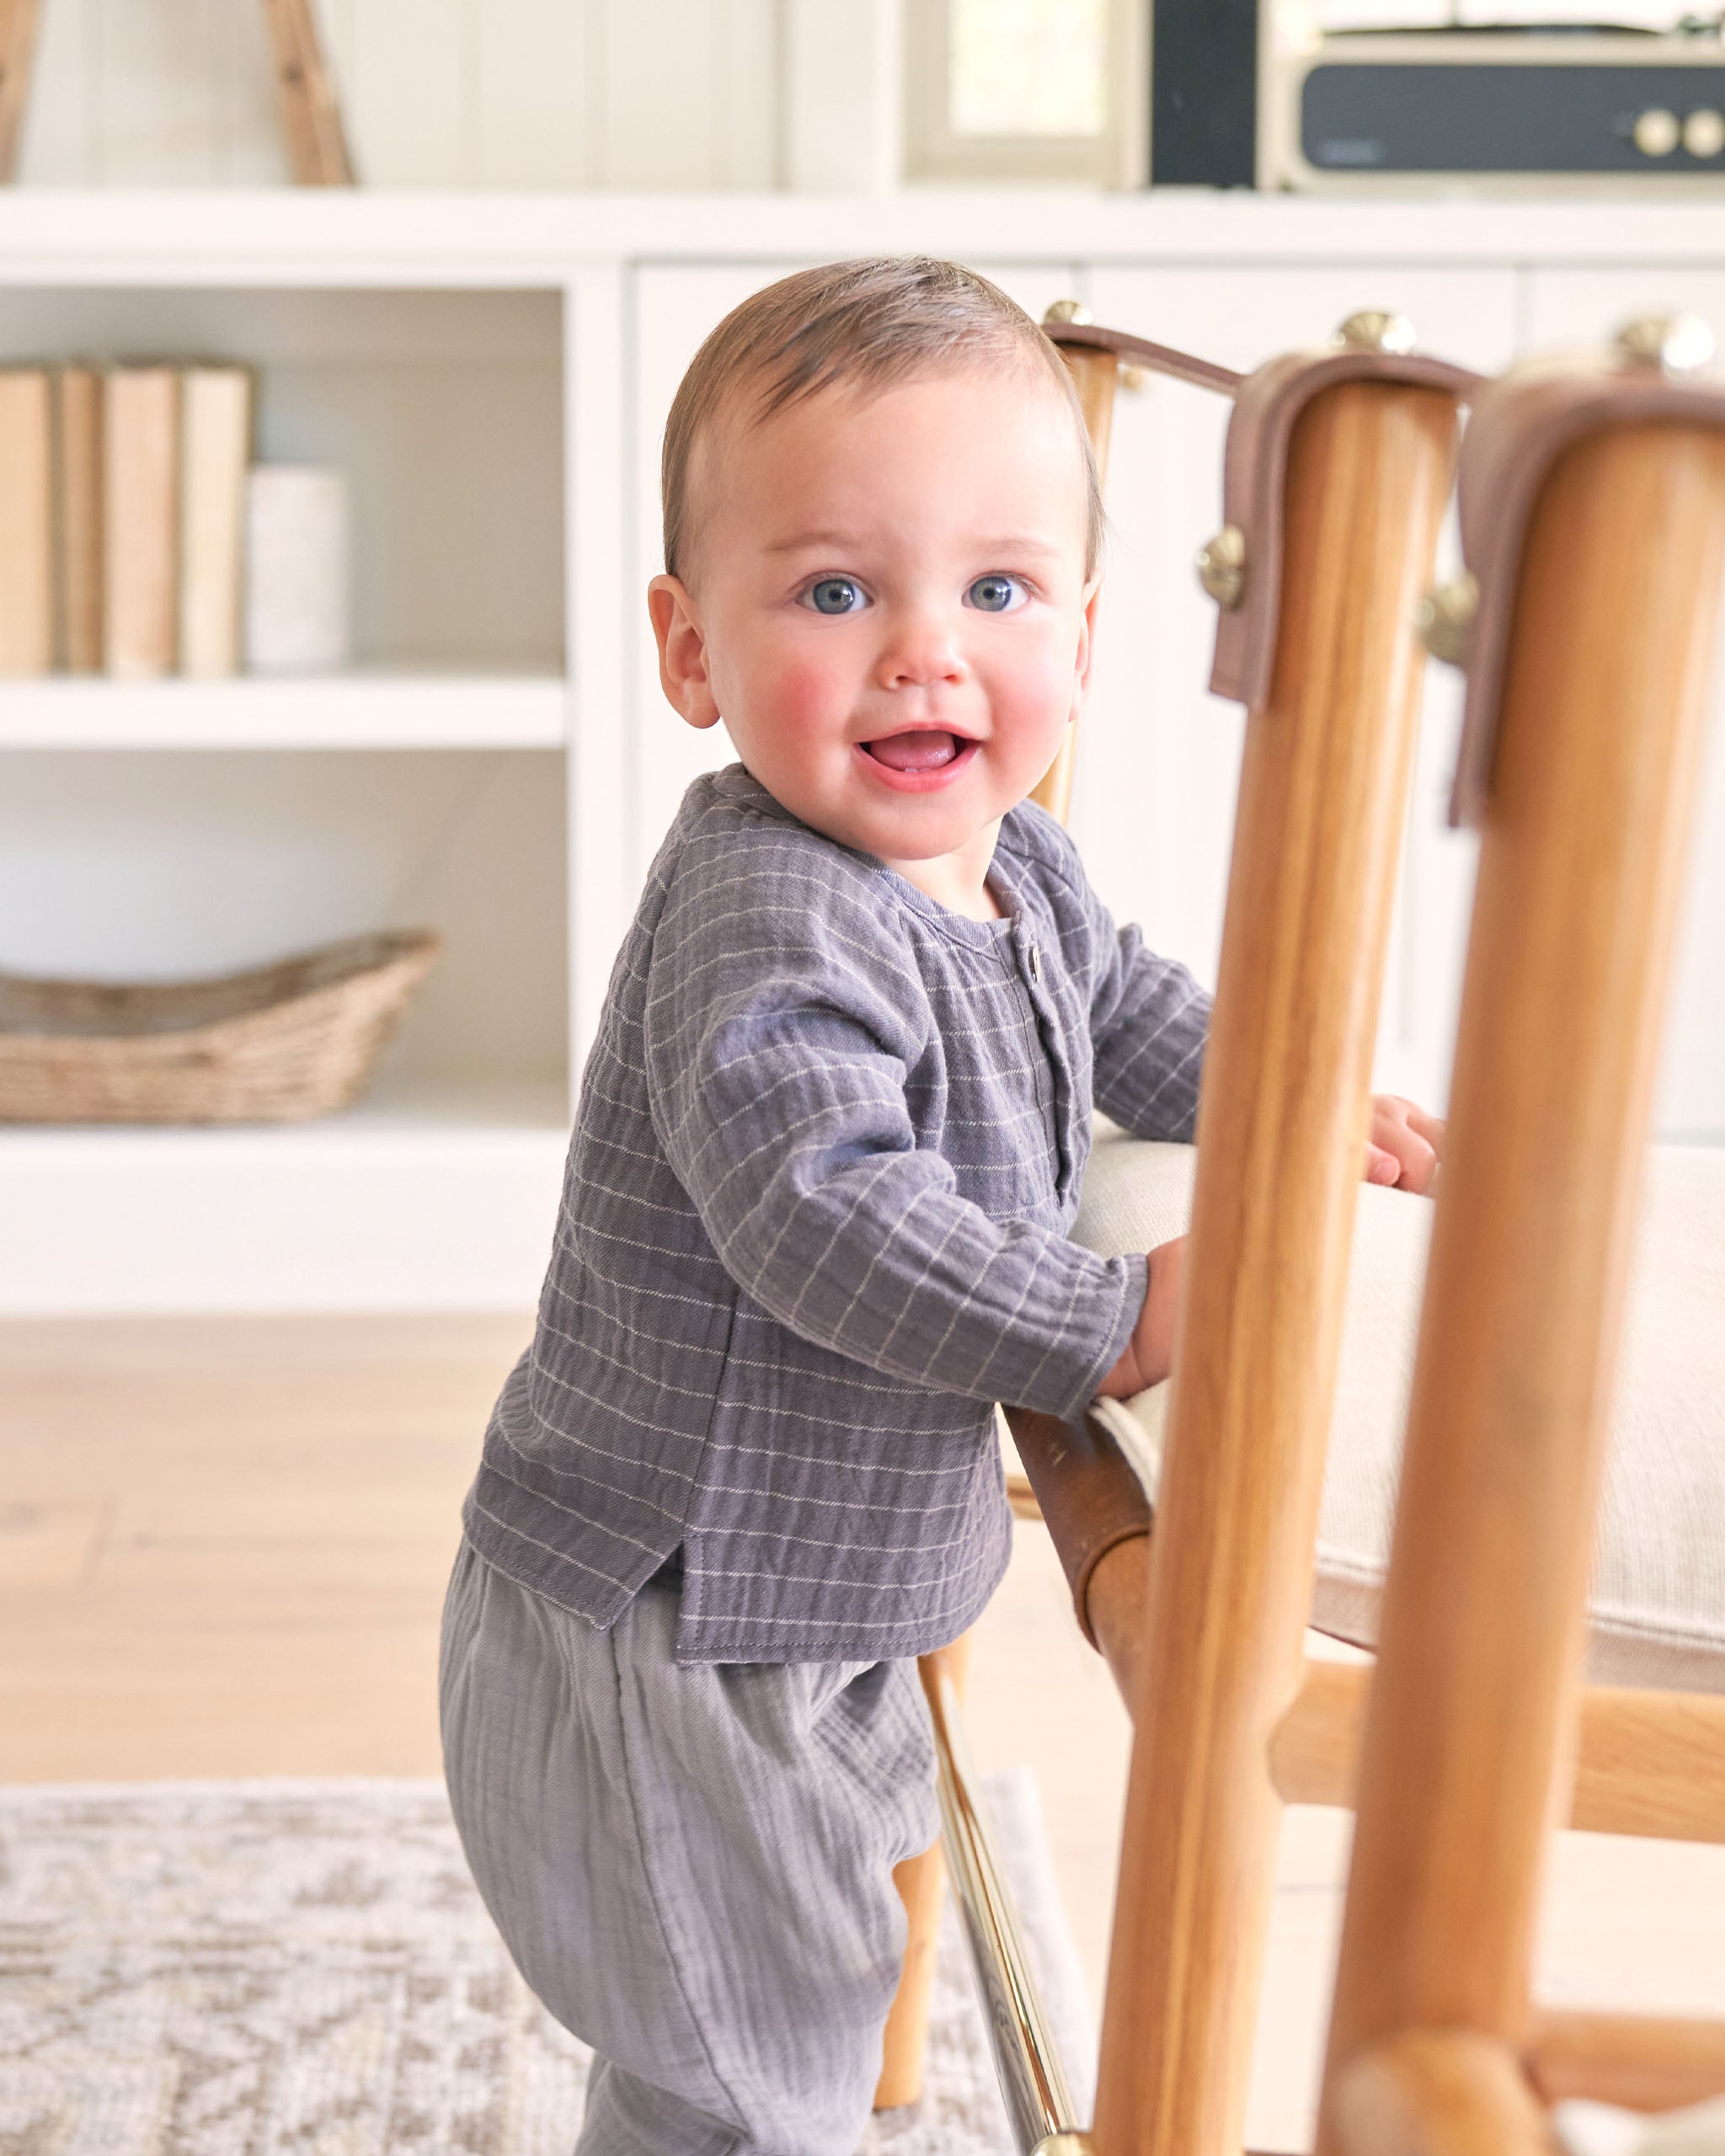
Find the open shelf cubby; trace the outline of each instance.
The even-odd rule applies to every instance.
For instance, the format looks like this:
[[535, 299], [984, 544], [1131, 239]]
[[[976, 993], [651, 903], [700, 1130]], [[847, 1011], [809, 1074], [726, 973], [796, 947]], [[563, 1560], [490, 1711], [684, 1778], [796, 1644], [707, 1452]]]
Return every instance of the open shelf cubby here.
[[321, 1122], [243, 1129], [0, 1126], [0, 1177], [29, 1233], [0, 1264], [0, 1307], [232, 1307], [526, 1303], [536, 1289], [568, 1125], [570, 1080], [563, 291], [549, 287], [396, 285], [384, 269], [376, 282], [20, 281], [0, 307], [0, 365], [156, 360], [240, 362], [254, 370], [254, 459], [339, 466], [350, 481], [353, 665], [336, 675], [131, 680], [61, 674], [0, 681], [0, 970], [91, 979], [187, 979], [238, 970], [371, 928], [435, 927], [444, 948], [358, 1106]]

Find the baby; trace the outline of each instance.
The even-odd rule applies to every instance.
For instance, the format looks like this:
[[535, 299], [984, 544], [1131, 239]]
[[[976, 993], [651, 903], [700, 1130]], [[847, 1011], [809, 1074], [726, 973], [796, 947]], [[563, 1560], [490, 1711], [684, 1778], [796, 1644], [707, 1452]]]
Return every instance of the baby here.
[[[476, 1880], [527, 1983], [593, 2050], [583, 2156], [851, 2156], [865, 2127], [905, 1934], [892, 1868], [934, 1838], [931, 1742], [911, 1658], [964, 1632], [989, 1601], [1010, 1549], [992, 1403], [1076, 1415], [1096, 1394], [1130, 1395], [1167, 1373], [1181, 1246], [1107, 1261], [1069, 1242], [1095, 1104], [1142, 1138], [1192, 1136], [1209, 1002], [1189, 974], [1113, 924], [1059, 824], [1028, 800], [1080, 710], [1090, 671], [1103, 520], [1096, 468], [1060, 360], [1028, 317], [988, 281], [946, 262], [884, 259], [802, 271], [745, 302], [708, 338], [678, 391], [664, 444], [665, 569], [648, 595], [666, 696], [698, 728], [723, 721], [740, 760], [692, 784], [651, 869], [584, 1077], [554, 1250], [531, 1348], [507, 1381], [489, 1428], [446, 1614], [441, 1699], [450, 1795]], [[1401, 1102], [1375, 1105], [1369, 1174], [1425, 1187], [1440, 1127]]]

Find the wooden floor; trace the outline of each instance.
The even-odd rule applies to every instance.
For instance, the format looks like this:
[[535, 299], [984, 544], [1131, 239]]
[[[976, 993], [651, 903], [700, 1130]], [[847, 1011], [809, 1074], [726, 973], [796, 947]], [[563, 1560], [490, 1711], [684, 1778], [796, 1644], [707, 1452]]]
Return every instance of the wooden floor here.
[[[529, 1327], [526, 1316], [56, 1321], [0, 1323], [0, 1778], [14, 1780], [437, 1772], [435, 1647], [441, 1600], [485, 1414]], [[1095, 1991], [1103, 1980], [1127, 1748], [1125, 1723], [1102, 1664], [1079, 1641], [1046, 1534], [1021, 1525], [1011, 1572], [980, 1631], [966, 1716], [973, 1749], [984, 1768], [1028, 1759], [1039, 1774], [1060, 1891]], [[1561, 1845], [1543, 1964], [1546, 1996], [1685, 2012], [1725, 2012], [1725, 1852], [1567, 1836]], [[1310, 2102], [1346, 1859], [1346, 1821], [1332, 1812], [1293, 1811], [1285, 1830], [1249, 2137], [1259, 2149], [1308, 2147]]]

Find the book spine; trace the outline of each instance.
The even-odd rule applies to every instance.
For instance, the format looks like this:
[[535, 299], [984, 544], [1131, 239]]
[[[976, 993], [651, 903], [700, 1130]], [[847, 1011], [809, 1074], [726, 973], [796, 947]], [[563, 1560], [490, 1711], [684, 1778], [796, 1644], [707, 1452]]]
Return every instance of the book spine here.
[[252, 387], [248, 372], [239, 367], [194, 367], [182, 377], [182, 435], [179, 622], [179, 661], [184, 674], [206, 678], [232, 675], [239, 664], [246, 480], [250, 450]]
[[51, 419], [48, 376], [45, 370], [20, 368], [0, 371], [0, 675], [29, 675], [47, 672], [53, 657]]
[[106, 376], [103, 433], [104, 490], [104, 605], [106, 666], [112, 676], [137, 679], [157, 677], [174, 670], [177, 653], [179, 499], [179, 382], [171, 367], [115, 368]]
[[59, 664], [72, 673], [98, 673], [104, 666], [102, 616], [103, 584], [102, 385], [99, 372], [90, 367], [67, 366], [56, 376], [56, 561], [57, 572], [56, 654]]

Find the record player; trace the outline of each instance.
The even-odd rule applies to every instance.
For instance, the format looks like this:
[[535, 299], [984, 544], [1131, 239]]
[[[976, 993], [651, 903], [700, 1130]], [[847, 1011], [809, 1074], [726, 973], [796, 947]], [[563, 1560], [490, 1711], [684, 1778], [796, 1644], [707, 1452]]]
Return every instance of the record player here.
[[1329, 191], [1425, 191], [1476, 182], [1498, 189], [1621, 191], [1626, 184], [1677, 193], [1725, 189], [1725, 44], [1718, 19], [1685, 18], [1662, 29], [1623, 23], [1506, 20], [1415, 29], [1370, 22], [1322, 32], [1284, 8], [1267, 8], [1261, 29], [1257, 168], [1259, 186]]

